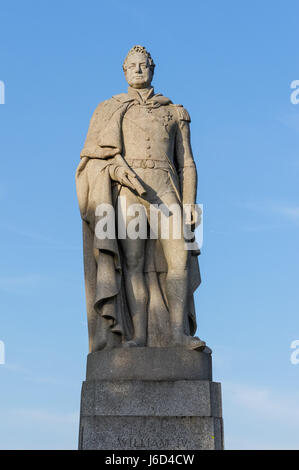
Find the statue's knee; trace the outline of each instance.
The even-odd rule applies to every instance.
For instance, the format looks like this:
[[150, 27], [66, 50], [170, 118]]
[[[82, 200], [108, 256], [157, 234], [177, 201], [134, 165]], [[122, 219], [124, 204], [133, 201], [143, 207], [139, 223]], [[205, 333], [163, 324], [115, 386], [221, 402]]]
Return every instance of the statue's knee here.
[[187, 268], [186, 268], [179, 266], [180, 267], [172, 268], [168, 268], [167, 277], [169, 281], [169, 279], [178, 280], [182, 280], [186, 278], [187, 274]]
[[179, 252], [175, 253], [173, 253], [169, 256], [167, 260], [168, 268], [168, 272], [170, 273], [174, 273], [183, 274], [186, 270], [188, 266], [188, 254], [184, 249], [184, 252], [180, 253]]
[[141, 256], [137, 254], [132, 253], [131, 255], [126, 254], [124, 261], [126, 269], [130, 271], [137, 272], [143, 272], [143, 267], [144, 261], [143, 256]]

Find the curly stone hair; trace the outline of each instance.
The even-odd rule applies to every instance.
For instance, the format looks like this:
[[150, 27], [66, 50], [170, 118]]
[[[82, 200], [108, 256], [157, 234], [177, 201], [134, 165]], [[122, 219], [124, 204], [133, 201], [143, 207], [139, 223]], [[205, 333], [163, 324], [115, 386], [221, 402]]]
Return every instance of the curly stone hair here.
[[126, 69], [126, 63], [130, 55], [134, 53], [141, 53], [145, 55], [148, 60], [149, 65], [152, 71], [153, 72], [154, 72], [155, 64], [152, 58], [150, 53], [146, 50], [146, 48], [140, 45], [134, 45], [130, 50], [127, 55], [125, 59], [123, 65], [123, 69], [125, 73]]

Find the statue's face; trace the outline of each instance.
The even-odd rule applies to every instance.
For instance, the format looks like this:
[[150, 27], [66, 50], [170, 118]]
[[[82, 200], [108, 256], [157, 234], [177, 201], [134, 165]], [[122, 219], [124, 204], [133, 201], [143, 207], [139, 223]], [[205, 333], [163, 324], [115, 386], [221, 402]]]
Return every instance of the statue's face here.
[[131, 87], [139, 89], [149, 87], [151, 83], [153, 74], [150, 68], [147, 57], [141, 53], [134, 53], [129, 56], [126, 63], [126, 67], [125, 76], [128, 83]]

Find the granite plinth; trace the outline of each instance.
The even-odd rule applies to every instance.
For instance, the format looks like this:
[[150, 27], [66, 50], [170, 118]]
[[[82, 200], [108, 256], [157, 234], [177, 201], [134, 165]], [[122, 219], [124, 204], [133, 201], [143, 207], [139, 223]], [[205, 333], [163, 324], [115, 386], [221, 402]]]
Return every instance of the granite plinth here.
[[219, 383], [212, 382], [212, 361], [210, 352], [191, 351], [181, 348], [143, 348], [121, 349], [116, 348], [109, 351], [99, 351], [88, 356], [87, 377], [82, 387], [80, 425], [79, 449], [128, 450], [182, 450], [223, 449], [223, 427], [222, 420], [221, 387]]

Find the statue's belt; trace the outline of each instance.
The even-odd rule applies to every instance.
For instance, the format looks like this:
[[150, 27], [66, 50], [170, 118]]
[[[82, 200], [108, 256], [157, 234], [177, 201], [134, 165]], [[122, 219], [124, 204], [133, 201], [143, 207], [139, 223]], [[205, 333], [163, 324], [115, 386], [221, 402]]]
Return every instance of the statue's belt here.
[[126, 158], [125, 156], [125, 160], [131, 168], [140, 168], [147, 169], [145, 168], [156, 169], [168, 169], [168, 171], [171, 167], [168, 161], [163, 161], [151, 159], [135, 159]]

